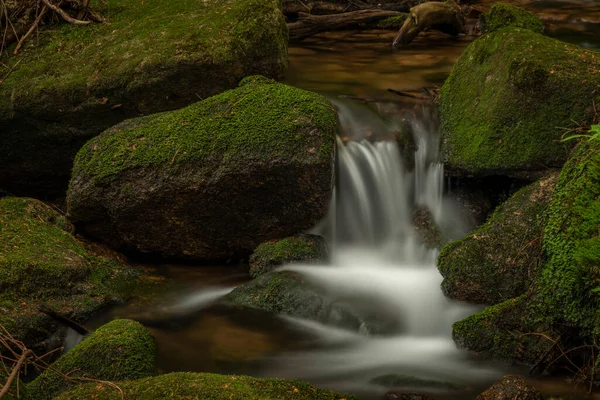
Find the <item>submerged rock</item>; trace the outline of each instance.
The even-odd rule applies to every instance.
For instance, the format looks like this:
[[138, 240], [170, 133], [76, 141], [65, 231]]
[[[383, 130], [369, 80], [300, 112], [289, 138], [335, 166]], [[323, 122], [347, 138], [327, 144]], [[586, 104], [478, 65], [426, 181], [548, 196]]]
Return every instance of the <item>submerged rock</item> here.
[[254, 251], [250, 259], [250, 273], [253, 277], [257, 277], [276, 268], [284, 264], [294, 262], [316, 262], [325, 260], [327, 256], [327, 244], [324, 238], [318, 235], [304, 234], [301, 234], [279, 240], [268, 241], [259, 245]]
[[522, 378], [512, 375], [507, 375], [488, 389], [479, 395], [476, 400], [543, 400], [544, 398], [538, 390], [525, 382]]
[[536, 33], [543, 33], [544, 29], [544, 25], [538, 17], [532, 13], [522, 8], [510, 4], [502, 3], [494, 3], [489, 12], [485, 13], [480, 16], [480, 23], [482, 26], [482, 33], [488, 33], [493, 32], [506, 27], [521, 28], [530, 30]]
[[201, 260], [224, 260], [248, 256], [261, 242], [292, 235], [317, 223], [325, 213], [331, 194], [337, 118], [332, 105], [320, 95], [280, 84], [262, 77], [252, 77], [244, 79], [239, 87], [180, 110], [125, 121], [88, 142], [77, 155], [68, 194], [69, 217], [88, 233], [115, 248], [125, 248], [167, 256]]
[[575, 124], [584, 125], [592, 121], [600, 78], [600, 59], [595, 52], [540, 35], [529, 30], [509, 27], [482, 36], [469, 45], [457, 62], [441, 90], [440, 106], [442, 121], [442, 149], [446, 167], [451, 174], [477, 176], [501, 175], [531, 179], [539, 177], [550, 169], [562, 166], [573, 146], [573, 142], [560, 142], [561, 135]]
[[40, 32], [38, 45], [29, 44], [19, 56], [2, 60], [12, 69], [0, 86], [0, 187], [20, 195], [54, 197], [63, 196], [68, 182], [74, 156], [86, 141], [124, 119], [157, 112], [176, 109], [234, 87], [245, 76], [259, 74], [280, 79], [287, 65], [287, 28], [277, 0], [232, 0], [210, 1], [148, 0], [140, 2], [121, 0], [107, 0], [97, 5], [99, 11], [107, 19], [107, 23], [82, 26], [62, 24]]
[[5, 197], [0, 200], [0, 323], [16, 338], [24, 342], [27, 347], [42, 351], [42, 342], [51, 337], [58, 328], [57, 323], [38, 310], [38, 306], [45, 306], [76, 321], [81, 321], [95, 312], [109, 305], [121, 302], [133, 295], [133, 287], [141, 285], [143, 277], [138, 270], [123, 265], [113, 260], [95, 255], [72, 235], [72, 226], [65, 217], [40, 201], [26, 198]]
[[508, 299], [516, 297], [526, 292], [536, 276], [542, 261], [542, 233], [546, 219], [545, 212], [557, 182], [558, 174], [554, 173], [521, 189], [496, 209], [488, 222], [464, 238], [449, 244], [443, 248], [438, 259], [438, 267], [444, 278], [442, 288], [446, 296], [458, 300], [484, 304], [496, 304]]
[[178, 372], [134, 381], [120, 382], [119, 386], [123, 394], [112, 386], [104, 383], [94, 383], [78, 387], [57, 397], [56, 400], [76, 400], [92, 398], [99, 400], [126, 400], [178, 398], [217, 399], [278, 400], [282, 399], [291, 400], [359, 400], [355, 397], [344, 395], [325, 389], [318, 389], [304, 382], [279, 379], [264, 379], [245, 376], [221, 375], [206, 373], [200, 373]]
[[[88, 383], [90, 379], [102, 381], [117, 381], [138, 379], [154, 375], [155, 354], [156, 350], [154, 340], [150, 335], [146, 328], [137, 322], [125, 319], [117, 319], [101, 327], [71, 350], [63, 355], [38, 377], [27, 386], [28, 396], [37, 400], [53, 399], [58, 394], [79, 384]], [[69, 374], [69, 379], [64, 378], [64, 374]]]
[[221, 299], [225, 304], [243, 306], [262, 310], [273, 313], [282, 314], [294, 317], [318, 321], [348, 328], [357, 331], [361, 325], [361, 320], [350, 311], [350, 307], [342, 303], [338, 304], [332, 299], [328, 298], [327, 294], [311, 286], [298, 273], [287, 271], [281, 272], [270, 272], [262, 275], [248, 283], [238, 287]]

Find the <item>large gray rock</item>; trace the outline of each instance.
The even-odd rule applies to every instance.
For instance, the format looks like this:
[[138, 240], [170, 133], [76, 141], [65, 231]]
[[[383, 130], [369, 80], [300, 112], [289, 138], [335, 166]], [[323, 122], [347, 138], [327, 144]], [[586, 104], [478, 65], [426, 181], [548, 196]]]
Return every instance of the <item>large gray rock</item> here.
[[180, 110], [125, 121], [88, 142], [77, 155], [68, 194], [68, 213], [71, 219], [89, 234], [115, 248], [125, 248], [167, 256], [203, 260], [223, 260], [247, 256], [262, 242], [292, 235], [317, 223], [325, 214], [331, 193], [337, 119], [332, 105], [320, 95], [280, 84], [262, 77], [249, 77], [239, 87]]

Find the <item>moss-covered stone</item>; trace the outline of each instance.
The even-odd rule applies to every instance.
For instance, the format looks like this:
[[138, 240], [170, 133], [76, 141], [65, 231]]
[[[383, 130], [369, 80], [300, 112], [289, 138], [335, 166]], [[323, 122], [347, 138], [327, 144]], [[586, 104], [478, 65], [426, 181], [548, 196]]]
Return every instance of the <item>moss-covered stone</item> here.
[[535, 388], [527, 383], [520, 377], [512, 375], [507, 375], [493, 385], [477, 397], [476, 400], [513, 400], [517, 399], [522, 400], [543, 400], [544, 396]]
[[[78, 345], [62, 356], [37, 378], [27, 386], [27, 393], [30, 398], [38, 400], [52, 399], [60, 393], [71, 388], [77, 384], [88, 383], [90, 379], [105, 381], [112, 381], [131, 380], [143, 378], [153, 375], [154, 369], [156, 348], [153, 339], [145, 327], [135, 321], [124, 319], [117, 319], [101, 327]], [[70, 379], [64, 379], [67, 373]]]
[[599, 102], [600, 73], [600, 59], [595, 52], [537, 34], [529, 30], [507, 27], [480, 37], [471, 44], [460, 57], [441, 91], [442, 141], [443, 153], [447, 168], [454, 174], [483, 176], [490, 175], [504, 175], [529, 178], [538, 177], [549, 168], [561, 166], [566, 160], [573, 142], [560, 142], [560, 138], [566, 129], [577, 124], [585, 125], [593, 119], [593, 104]]
[[499, 207], [485, 224], [462, 239], [451, 243], [444, 247], [438, 258], [438, 267], [444, 278], [442, 289], [449, 298], [483, 304], [496, 304], [508, 299], [516, 297], [526, 292], [536, 276], [542, 261], [542, 234], [546, 219], [545, 211], [549, 203], [558, 178], [558, 173], [553, 173], [548, 176], [519, 190]]
[[483, 28], [483, 33], [488, 33], [496, 31], [502, 28], [509, 27], [521, 28], [530, 30], [536, 33], [543, 33], [544, 29], [544, 25], [538, 17], [525, 9], [506, 3], [494, 3], [489, 12], [485, 13], [480, 16], [480, 22]]
[[100, 400], [119, 400], [194, 399], [215, 400], [219, 399], [252, 400], [278, 400], [282, 399], [297, 400], [359, 400], [355, 397], [340, 394], [329, 390], [316, 388], [304, 382], [279, 379], [263, 379], [244, 376], [235, 376], [204, 373], [183, 373], [172, 373], [155, 377], [126, 382], [120, 382], [118, 386], [123, 394], [113, 386], [105, 384], [88, 384], [62, 394], [55, 400], [71, 400], [89, 398]]
[[327, 257], [327, 244], [324, 238], [320, 236], [307, 234], [301, 234], [279, 240], [274, 240], [263, 243], [256, 248], [250, 258], [250, 273], [253, 277], [257, 277], [276, 268], [278, 266], [288, 263], [301, 261], [306, 262], [315, 262], [323, 260]]
[[240, 286], [227, 295], [223, 297], [222, 302], [227, 305], [241, 306], [253, 308], [273, 313], [322, 322], [356, 331], [361, 328], [365, 329], [374, 334], [392, 331], [394, 327], [389, 326], [387, 320], [371, 315], [361, 315], [359, 311], [353, 309], [349, 305], [332, 298], [325, 292], [312, 285], [296, 272], [285, 271], [281, 272], [269, 272], [260, 276], [246, 284]]
[[17, 194], [62, 195], [66, 188], [73, 157], [84, 142], [125, 118], [179, 108], [236, 86], [240, 79], [247, 75], [262, 74], [276, 78], [282, 77], [287, 61], [287, 28], [277, 0], [235, 0], [213, 1], [181, 0], [147, 0], [140, 2], [121, 0], [107, 0], [97, 5], [98, 11], [107, 19], [107, 23], [84, 26], [64, 24], [39, 31], [39, 40], [29, 41], [29, 46], [19, 55], [2, 60], [12, 71], [0, 86], [0, 179], [0, 186]]
[[541, 335], [534, 334], [534, 332], [544, 332], [545, 327], [534, 324], [534, 317], [527, 311], [528, 299], [524, 296], [514, 299], [509, 299], [502, 303], [488, 307], [482, 311], [453, 324], [452, 337], [458, 346], [493, 358], [510, 361], [516, 361], [528, 364], [536, 363], [553, 344]]
[[71, 235], [72, 226], [65, 217], [40, 201], [26, 198], [6, 197], [0, 199], [0, 323], [18, 339], [24, 341], [27, 346], [35, 349], [37, 344], [50, 337], [57, 328], [56, 323], [37, 310], [37, 306], [46, 306], [79, 322], [100, 309], [124, 300], [133, 294], [132, 286], [141, 285], [142, 276], [139, 271], [112, 260], [92, 254], [85, 245]]
[[583, 336], [600, 335], [600, 146], [597, 140], [584, 140], [579, 144], [571, 158], [561, 172], [556, 189], [549, 208], [549, 216], [544, 232], [543, 247], [546, 259], [544, 266], [536, 283], [537, 291], [535, 310], [541, 316], [545, 316], [547, 321], [576, 328]]
[[225, 260], [235, 257], [245, 257], [261, 243], [267, 240], [285, 237], [312, 226], [319, 221], [326, 211], [333, 184], [332, 176], [337, 120], [333, 106], [320, 95], [257, 78], [248, 78], [240, 87], [178, 110], [125, 121], [88, 142], [77, 155], [68, 194], [68, 215], [89, 233], [115, 247], [124, 247], [171, 256], [210, 260]]

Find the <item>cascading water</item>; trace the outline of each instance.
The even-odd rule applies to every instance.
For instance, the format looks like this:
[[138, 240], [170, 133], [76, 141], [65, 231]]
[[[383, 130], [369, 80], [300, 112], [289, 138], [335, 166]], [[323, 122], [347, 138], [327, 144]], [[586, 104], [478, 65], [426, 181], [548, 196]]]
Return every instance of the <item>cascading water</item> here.
[[[435, 265], [437, 250], [425, 247], [412, 225], [412, 213], [418, 207], [427, 209], [438, 227], [450, 234], [465, 234], [465, 229], [451, 202], [443, 196], [443, 165], [438, 162], [436, 128], [432, 118], [410, 121], [416, 147], [414, 172], [408, 171], [401, 157], [401, 151], [395, 140], [371, 142], [365, 139], [344, 143], [338, 138], [338, 161], [336, 191], [328, 216], [315, 230], [328, 237], [333, 249], [330, 263], [326, 265], [288, 265], [281, 269], [297, 272], [313, 284], [322, 288], [334, 299], [338, 298], [359, 309], [362, 315], [372, 315], [391, 320], [394, 330], [371, 336], [368, 328], [352, 333], [312, 322], [294, 320], [300, 326], [324, 338], [328, 343], [324, 349], [275, 357], [273, 375], [311, 380], [333, 387], [360, 393], [369, 385], [369, 380], [383, 374], [391, 374], [446, 381], [463, 381], [466, 376], [477, 379], [494, 372], [470, 365], [451, 340], [451, 324], [475, 311], [472, 307], [445, 299], [439, 287], [442, 279]], [[341, 114], [342, 129], [356, 137], [358, 119]], [[353, 126], [344, 126], [350, 120]], [[338, 106], [342, 114], [345, 109]]]

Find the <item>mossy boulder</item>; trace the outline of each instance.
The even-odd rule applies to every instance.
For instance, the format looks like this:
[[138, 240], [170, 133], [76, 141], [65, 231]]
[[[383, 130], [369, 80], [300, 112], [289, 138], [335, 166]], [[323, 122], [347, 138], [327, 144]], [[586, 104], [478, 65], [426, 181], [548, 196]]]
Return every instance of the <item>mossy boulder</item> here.
[[1, 60], [12, 69], [0, 87], [0, 186], [19, 195], [62, 196], [66, 190], [73, 159], [79, 149], [86, 141], [124, 119], [179, 108], [234, 87], [246, 75], [261, 74], [275, 78], [282, 77], [287, 61], [287, 28], [277, 0], [235, 0], [213, 1], [179, 0], [150, 0], [135, 2], [124, 0], [107, 0], [94, 6], [106, 19], [107, 23], [84, 26], [64, 24], [40, 30], [39, 40], [32, 40], [21, 54]]
[[507, 375], [478, 396], [475, 400], [513, 400], [517, 399], [522, 400], [543, 400], [544, 396], [535, 388], [527, 383], [520, 377], [512, 375]]
[[574, 142], [561, 142], [560, 138], [566, 129], [591, 122], [594, 115], [594, 105], [600, 101], [600, 59], [595, 52], [543, 36], [526, 29], [507, 27], [485, 35], [472, 42], [458, 60], [441, 90], [440, 106], [442, 121], [442, 148], [445, 164], [450, 174], [468, 176], [485, 176], [500, 175], [530, 179], [538, 178], [549, 169], [563, 166]]
[[98, 400], [131, 400], [180, 399], [193, 399], [218, 400], [222, 399], [249, 400], [278, 400], [282, 399], [297, 400], [359, 400], [355, 397], [344, 395], [325, 389], [318, 389], [304, 382], [279, 379], [264, 379], [245, 376], [221, 375], [206, 373], [200, 373], [178, 372], [134, 381], [120, 382], [118, 385], [123, 394], [113, 386], [106, 384], [96, 383], [80, 386], [59, 396], [55, 400], [75, 400], [91, 398]]
[[557, 182], [558, 173], [552, 173], [546, 177], [521, 189], [497, 208], [485, 224], [464, 238], [446, 245], [438, 258], [438, 267], [444, 278], [442, 288], [446, 296], [458, 300], [491, 305], [524, 294], [536, 276], [542, 261], [542, 233], [546, 222], [545, 212]]
[[458, 346], [492, 358], [527, 364], [536, 363], [549, 349], [554, 344], [541, 335], [534, 334], [534, 332], [547, 332], [547, 327], [534, 322], [537, 316], [531, 314], [528, 310], [529, 299], [524, 295], [514, 299], [509, 299], [502, 303], [488, 307], [482, 311], [453, 324], [452, 335], [453, 339]]
[[143, 275], [137, 270], [110, 259], [95, 255], [81, 242], [72, 235], [72, 226], [63, 215], [38, 200], [12, 197], [0, 198], [0, 322], [11, 334], [31, 348], [42, 350], [38, 347], [58, 329], [57, 323], [38, 310], [37, 306], [45, 306], [76, 321], [81, 321], [103, 308], [123, 301], [133, 294], [133, 287], [142, 285]]
[[258, 77], [249, 77], [241, 82], [239, 87], [181, 109], [125, 121], [86, 143], [76, 157], [67, 199], [69, 216], [89, 234], [116, 248], [125, 248], [167, 256], [203, 260], [224, 260], [247, 256], [262, 242], [291, 235], [313, 226], [325, 213], [331, 194], [337, 118], [333, 106], [322, 96]]
[[322, 236], [307, 234], [300, 234], [279, 240], [268, 241], [259, 245], [254, 251], [250, 259], [250, 273], [253, 277], [257, 277], [276, 268], [277, 267], [287, 263], [298, 262], [316, 262], [324, 260], [327, 256], [327, 244], [325, 240]]
[[532, 13], [522, 8], [506, 3], [494, 3], [489, 12], [485, 13], [480, 16], [480, 23], [482, 26], [482, 33], [488, 33], [493, 32], [506, 27], [511, 27], [527, 29], [540, 34], [544, 32], [544, 25], [538, 17]]
[[541, 315], [546, 316], [547, 321], [574, 328], [583, 336], [600, 335], [600, 150], [600, 146], [596, 140], [584, 140], [577, 147], [573, 155], [561, 172], [554, 195], [550, 203], [548, 220], [544, 231], [543, 250], [547, 259], [536, 283], [536, 299], [533, 309]]
[[[87, 383], [92, 379], [104, 381], [134, 380], [154, 375], [155, 354], [156, 350], [154, 340], [146, 328], [137, 322], [125, 319], [117, 319], [101, 327], [71, 350], [63, 355], [38, 377], [27, 386], [28, 396], [33, 399], [40, 400], [52, 399], [58, 394], [78, 384]], [[67, 373], [70, 379], [64, 378]]]

